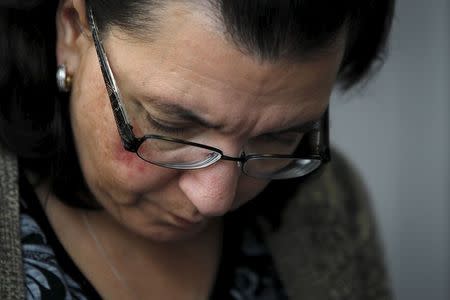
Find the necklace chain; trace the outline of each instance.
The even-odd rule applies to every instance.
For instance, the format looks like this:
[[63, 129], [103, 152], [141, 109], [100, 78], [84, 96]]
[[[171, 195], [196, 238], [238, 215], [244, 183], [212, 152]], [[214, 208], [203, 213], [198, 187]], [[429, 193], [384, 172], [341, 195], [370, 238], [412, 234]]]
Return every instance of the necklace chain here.
[[[85, 211], [84, 210], [82, 214], [83, 220], [83, 222], [90, 236], [94, 241], [96, 246], [96, 248], [101, 255], [103, 257], [114, 276], [120, 283], [126, 291], [127, 291], [132, 295], [134, 295], [133, 291], [127, 283], [126, 281], [114, 265], [111, 260], [105, 248], [98, 237], [93, 227], [90, 222], [89, 223], [88, 217]], [[133, 299], [137, 299], [135, 296]]]

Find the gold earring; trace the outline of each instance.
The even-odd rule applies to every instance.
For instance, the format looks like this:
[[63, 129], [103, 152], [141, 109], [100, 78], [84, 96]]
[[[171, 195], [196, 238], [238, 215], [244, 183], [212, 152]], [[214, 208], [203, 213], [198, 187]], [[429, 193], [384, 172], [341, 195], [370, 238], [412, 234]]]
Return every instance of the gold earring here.
[[62, 65], [58, 65], [56, 75], [56, 80], [59, 91], [64, 92], [68, 92], [71, 90], [72, 84], [72, 76], [68, 73], [65, 65], [64, 64]]

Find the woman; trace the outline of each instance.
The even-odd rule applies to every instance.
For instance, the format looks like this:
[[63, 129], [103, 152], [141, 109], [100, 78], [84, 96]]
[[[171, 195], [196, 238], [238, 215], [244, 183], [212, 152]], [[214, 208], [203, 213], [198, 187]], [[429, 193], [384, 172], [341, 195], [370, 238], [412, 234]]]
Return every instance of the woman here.
[[393, 12], [393, 1], [359, 1], [344, 3], [333, 1], [137, 1], [63, 0], [59, 1], [7, 1], [2, 10], [2, 30], [1, 123], [1, 188], [2, 299], [40, 298], [60, 299], [388, 299], [389, 293], [367, 201], [346, 163], [337, 154], [329, 164], [327, 121], [330, 92], [337, 83], [347, 89], [363, 79], [384, 48]]

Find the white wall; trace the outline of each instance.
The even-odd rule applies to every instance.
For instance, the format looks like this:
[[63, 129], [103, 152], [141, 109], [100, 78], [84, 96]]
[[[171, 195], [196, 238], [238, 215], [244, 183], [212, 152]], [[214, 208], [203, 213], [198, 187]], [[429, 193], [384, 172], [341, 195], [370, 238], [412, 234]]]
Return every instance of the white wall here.
[[364, 177], [374, 200], [374, 206], [383, 240], [396, 296], [400, 300], [450, 300], [450, 232], [449, 227], [450, 203], [450, 121], [450, 0], [398, 0], [390, 54], [383, 69], [362, 92], [335, 96], [332, 102], [331, 129], [332, 142], [349, 155]]

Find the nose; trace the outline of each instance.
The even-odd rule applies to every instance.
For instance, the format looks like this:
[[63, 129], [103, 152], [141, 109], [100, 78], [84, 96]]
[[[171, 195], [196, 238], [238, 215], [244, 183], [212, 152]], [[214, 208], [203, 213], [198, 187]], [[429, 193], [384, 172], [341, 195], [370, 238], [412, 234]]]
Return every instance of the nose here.
[[179, 186], [189, 200], [203, 216], [221, 216], [230, 210], [234, 202], [239, 178], [241, 172], [236, 162], [221, 160], [215, 164], [206, 168], [196, 170], [186, 171], [179, 177]]

